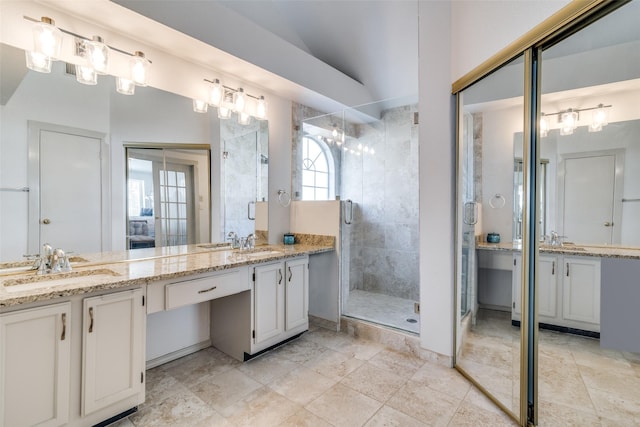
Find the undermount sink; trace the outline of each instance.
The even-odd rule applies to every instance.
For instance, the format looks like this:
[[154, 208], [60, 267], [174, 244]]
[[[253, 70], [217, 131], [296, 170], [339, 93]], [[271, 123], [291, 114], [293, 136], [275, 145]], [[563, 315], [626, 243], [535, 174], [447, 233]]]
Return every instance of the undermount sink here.
[[207, 244], [198, 244], [197, 247], [210, 250], [228, 250], [233, 249], [230, 247], [232, 246], [227, 243], [211, 243]]
[[260, 250], [262, 251], [250, 252], [245, 254], [249, 257], [255, 257], [273, 255], [281, 254], [282, 252], [281, 251], [273, 250]]
[[47, 288], [52, 288], [61, 285], [70, 285], [82, 282], [86, 282], [88, 277], [98, 280], [120, 276], [120, 274], [110, 269], [103, 268], [98, 269], [75, 271], [38, 275], [34, 275], [23, 276], [19, 278], [5, 280], [0, 282], [7, 292], [15, 292]]

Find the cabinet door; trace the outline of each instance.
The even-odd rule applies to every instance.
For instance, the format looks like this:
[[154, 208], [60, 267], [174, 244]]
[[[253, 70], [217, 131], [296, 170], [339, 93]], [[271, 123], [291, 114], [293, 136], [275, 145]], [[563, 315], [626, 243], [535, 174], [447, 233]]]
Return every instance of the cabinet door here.
[[256, 267], [254, 271], [255, 276], [254, 291], [254, 297], [255, 301], [254, 310], [254, 343], [258, 344], [264, 341], [277, 336], [284, 332], [284, 296], [285, 278], [283, 268], [283, 263], [275, 263]]
[[286, 277], [286, 314], [285, 318], [286, 324], [286, 330], [290, 330], [302, 326], [308, 325], [308, 261], [306, 257], [298, 260], [287, 261], [285, 265]]
[[[556, 319], [557, 315], [557, 296], [558, 258], [555, 256], [539, 256], [539, 263], [538, 290], [538, 312], [539, 316]], [[545, 319], [540, 319], [541, 322], [545, 322]]]
[[83, 416], [135, 395], [142, 391], [144, 367], [144, 336], [143, 332], [144, 320], [143, 293], [141, 289], [138, 289], [83, 299], [83, 359], [82, 408]]
[[70, 302], [32, 309], [22, 310], [0, 316], [0, 426], [5, 427], [34, 426], [59, 426], [66, 423], [69, 417], [70, 338]]
[[514, 265], [512, 273], [512, 319], [520, 320], [521, 310], [521, 293], [522, 283], [521, 277], [522, 273], [521, 258], [521, 254], [513, 254], [513, 265]]
[[564, 257], [563, 296], [563, 319], [595, 324], [599, 324], [600, 320], [600, 260], [577, 257]]

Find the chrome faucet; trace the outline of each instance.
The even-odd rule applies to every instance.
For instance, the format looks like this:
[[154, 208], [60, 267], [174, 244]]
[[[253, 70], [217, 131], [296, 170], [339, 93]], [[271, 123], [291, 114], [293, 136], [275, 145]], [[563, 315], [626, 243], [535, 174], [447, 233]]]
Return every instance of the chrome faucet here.
[[245, 245], [245, 249], [254, 249], [255, 247], [255, 235], [253, 234], [249, 234], [246, 238]]
[[561, 236], [555, 231], [551, 231], [550, 234], [550, 245], [553, 246], [562, 246], [562, 239], [566, 237], [567, 236]]
[[240, 247], [240, 240], [238, 236], [234, 231], [230, 231], [227, 236], [227, 240], [231, 241], [231, 245], [233, 249], [239, 249]]
[[36, 260], [34, 266], [37, 270], [38, 275], [61, 272], [66, 272], [71, 271], [71, 265], [69, 260], [69, 256], [65, 253], [65, 251], [59, 248], [52, 249], [52, 245], [45, 243], [42, 248], [42, 253]]

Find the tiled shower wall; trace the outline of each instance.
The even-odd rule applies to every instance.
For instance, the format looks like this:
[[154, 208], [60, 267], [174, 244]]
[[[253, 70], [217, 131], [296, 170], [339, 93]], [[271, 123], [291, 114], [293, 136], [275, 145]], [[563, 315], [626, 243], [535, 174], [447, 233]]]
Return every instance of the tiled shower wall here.
[[341, 195], [343, 199], [352, 199], [355, 204], [354, 220], [350, 232], [350, 261], [349, 288], [369, 291], [419, 301], [419, 296], [418, 163], [418, 141], [417, 104], [390, 109], [384, 112], [380, 121], [373, 124], [360, 125], [358, 140], [350, 141], [349, 147], [356, 149], [359, 143], [370, 150], [361, 154], [345, 153], [341, 163], [342, 181]]

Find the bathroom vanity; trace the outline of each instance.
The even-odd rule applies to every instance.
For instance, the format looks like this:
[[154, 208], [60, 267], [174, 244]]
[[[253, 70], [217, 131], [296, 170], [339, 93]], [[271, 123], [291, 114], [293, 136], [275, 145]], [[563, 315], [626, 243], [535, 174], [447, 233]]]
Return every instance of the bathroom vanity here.
[[[603, 345], [611, 346], [615, 340], [615, 348], [621, 348], [619, 343], [628, 339], [611, 339], [615, 335], [629, 336], [636, 334], [633, 325], [640, 323], [640, 317], [634, 316], [632, 310], [622, 310], [621, 301], [637, 301], [640, 288], [632, 283], [632, 277], [640, 273], [640, 250], [607, 246], [566, 246], [540, 248], [538, 278], [538, 320], [542, 327], [581, 334], [600, 338]], [[522, 261], [520, 247], [511, 243], [481, 243], [477, 245], [478, 253], [479, 301], [480, 307], [510, 311], [513, 324], [518, 324], [521, 319], [521, 299]], [[511, 280], [509, 287], [507, 279]]]
[[0, 426], [35, 425], [94, 425], [132, 413], [145, 400], [146, 326], [148, 316], [195, 305], [206, 305], [210, 311], [210, 342], [234, 357], [244, 360], [300, 334], [308, 329], [308, 264], [313, 255], [334, 250], [330, 237], [326, 243], [312, 245], [264, 246], [252, 251], [240, 252], [204, 245], [194, 245], [83, 255], [87, 262], [77, 265], [72, 272], [36, 277], [33, 271], [0, 273], [0, 404]]

